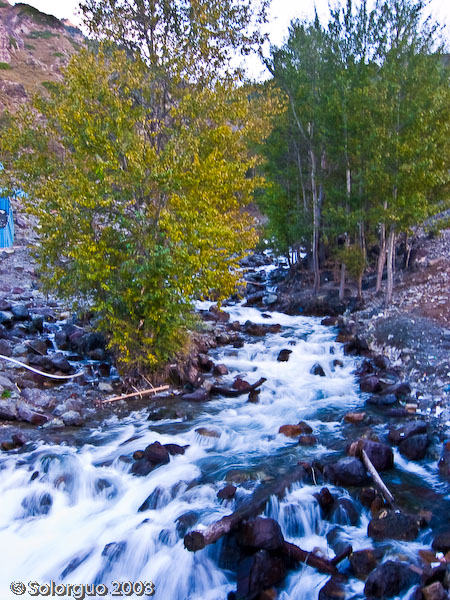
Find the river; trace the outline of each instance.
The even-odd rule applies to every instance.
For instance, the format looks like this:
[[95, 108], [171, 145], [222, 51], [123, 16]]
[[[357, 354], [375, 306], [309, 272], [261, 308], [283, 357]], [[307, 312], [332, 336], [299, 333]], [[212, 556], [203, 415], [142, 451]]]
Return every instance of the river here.
[[[325, 461], [342, 456], [350, 426], [342, 427], [342, 418], [348, 411], [361, 409], [365, 404], [354, 375], [356, 359], [344, 355], [342, 345], [335, 342], [335, 330], [322, 326], [318, 319], [274, 313], [265, 316], [261, 311], [238, 304], [226, 308], [232, 321], [282, 324], [281, 332], [247, 340], [242, 348], [221, 347], [209, 353], [215, 362], [226, 364], [230, 373], [223, 378], [223, 385], [230, 385], [239, 374], [251, 383], [265, 376], [258, 404], [247, 403], [247, 396], [214, 399], [188, 410], [188, 417], [148, 421], [148, 408], [136, 411], [123, 418], [112, 417], [99, 427], [86, 433], [84, 444], [78, 447], [39, 443], [15, 453], [0, 454], [0, 546], [2, 553], [0, 572], [0, 599], [17, 598], [8, 588], [13, 581], [64, 584], [105, 584], [110, 599], [114, 581], [153, 582], [157, 600], [224, 600], [236, 587], [235, 572], [224, 556], [222, 540], [194, 554], [184, 549], [185, 522], [199, 529], [228, 514], [251, 493], [257, 484], [289, 471], [300, 460]], [[370, 514], [357, 503], [360, 519], [353, 526], [343, 510], [330, 520], [323, 520], [314, 493], [324, 487], [299, 483], [280, 501], [272, 498], [264, 514], [278, 520], [286, 539], [308, 550], [319, 548], [330, 558], [334, 556], [333, 543], [350, 541], [355, 550], [373, 546], [366, 534]], [[160, 466], [144, 478], [131, 475], [131, 454], [155, 441], [189, 446], [184, 455], [172, 456], [169, 464]], [[328, 577], [302, 565], [289, 574], [279, 592], [279, 600], [315, 600]], [[445, 485], [438, 480], [434, 461], [424, 461], [419, 465], [407, 461], [396, 453], [396, 471], [387, 478], [396, 487], [408, 484], [446, 491]], [[320, 442], [312, 447], [305, 447], [277, 432], [282, 425], [307, 421]], [[430, 544], [430, 530], [424, 529], [415, 542], [389, 542], [388, 555], [413, 557], [419, 549]], [[227, 480], [239, 481], [236, 499], [221, 501], [216, 496]], [[364, 582], [350, 577], [347, 587], [347, 598], [363, 598]], [[288, 362], [277, 362], [280, 349], [292, 350]], [[325, 372], [324, 378], [310, 373], [314, 364], [319, 362]], [[327, 486], [340, 497], [349, 495], [344, 489]], [[198, 428], [213, 430], [213, 437], [198, 434]], [[147, 510], [139, 510], [147, 499]], [[58, 597], [77, 597], [61, 593]]]

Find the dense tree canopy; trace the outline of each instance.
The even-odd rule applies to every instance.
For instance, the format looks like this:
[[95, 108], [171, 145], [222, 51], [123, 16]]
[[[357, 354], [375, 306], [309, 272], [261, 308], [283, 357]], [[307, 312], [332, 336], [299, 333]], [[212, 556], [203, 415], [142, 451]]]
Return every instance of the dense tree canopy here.
[[286, 97], [286, 114], [277, 120], [264, 150], [267, 160], [266, 174], [272, 183], [262, 203], [270, 218], [269, 231], [274, 236], [279, 249], [294, 256], [300, 246], [309, 252], [316, 291], [319, 285], [319, 246], [326, 246], [341, 263], [341, 297], [343, 297], [346, 265], [361, 284], [368, 240], [379, 238], [378, 289], [387, 256], [387, 302], [392, 294], [393, 256], [396, 237], [448, 205], [449, 181], [449, 72], [443, 52], [437, 45], [437, 28], [423, 18], [424, 1], [420, 0], [384, 0], [369, 13], [365, 0], [355, 8], [349, 0], [345, 8], [333, 10], [326, 28], [316, 19], [312, 22], [295, 22], [291, 25], [289, 38], [285, 45], [274, 50], [268, 64], [275, 82]]

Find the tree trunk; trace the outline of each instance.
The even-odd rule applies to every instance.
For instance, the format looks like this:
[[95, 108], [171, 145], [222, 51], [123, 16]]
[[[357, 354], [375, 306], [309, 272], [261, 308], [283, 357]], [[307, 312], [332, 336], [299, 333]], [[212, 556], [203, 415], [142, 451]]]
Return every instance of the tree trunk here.
[[313, 206], [313, 233], [312, 256], [312, 264], [314, 276], [314, 292], [316, 295], [320, 287], [319, 253], [320, 221], [320, 214], [319, 199], [317, 187], [316, 174], [317, 166], [316, 157], [314, 152], [311, 148], [310, 153], [310, 164], [311, 173], [310, 171]]
[[385, 302], [386, 306], [389, 306], [392, 300], [393, 286], [394, 265], [395, 235], [395, 230], [393, 226], [391, 226], [388, 239], [387, 246], [387, 278], [386, 293]]
[[381, 222], [380, 229], [380, 249], [377, 266], [377, 271], [376, 292], [379, 292], [381, 288], [384, 266], [386, 261], [386, 233], [385, 224]]
[[345, 263], [341, 263], [340, 276], [339, 296], [339, 300], [342, 302], [344, 300], [345, 292], [346, 269]]

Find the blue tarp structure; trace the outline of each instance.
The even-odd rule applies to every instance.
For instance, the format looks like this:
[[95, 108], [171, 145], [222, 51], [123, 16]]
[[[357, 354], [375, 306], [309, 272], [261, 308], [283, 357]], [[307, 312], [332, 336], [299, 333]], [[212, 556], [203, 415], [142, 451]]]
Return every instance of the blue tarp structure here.
[[14, 228], [13, 213], [11, 205], [9, 198], [0, 196], [0, 248], [8, 248], [13, 246], [14, 240]]

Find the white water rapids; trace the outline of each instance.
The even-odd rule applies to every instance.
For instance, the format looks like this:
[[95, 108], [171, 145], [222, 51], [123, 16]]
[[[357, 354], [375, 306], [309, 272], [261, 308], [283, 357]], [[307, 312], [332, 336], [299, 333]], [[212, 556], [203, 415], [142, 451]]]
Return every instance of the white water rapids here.
[[[11, 581], [48, 583], [105, 584], [110, 590], [112, 581], [154, 581], [157, 600], [225, 600], [229, 592], [236, 589], [235, 574], [220, 560], [222, 541], [194, 554], [185, 550], [178, 518], [191, 512], [199, 518], [193, 528], [200, 528], [232, 512], [236, 503], [251, 492], [251, 483], [239, 485], [236, 500], [220, 501], [216, 495], [224, 485], [227, 472], [238, 469], [262, 481], [288, 469], [299, 462], [337, 454], [343, 414], [363, 404], [353, 373], [355, 361], [343, 354], [341, 345], [334, 341], [334, 332], [314, 319], [273, 313], [266, 319], [258, 310], [239, 306], [227, 308], [232, 320], [282, 324], [282, 332], [244, 343], [243, 349], [220, 348], [210, 354], [216, 362], [225, 363], [230, 371], [221, 385], [230, 385], [238, 374], [252, 383], [261, 377], [268, 378], [261, 390], [259, 405], [248, 403], [246, 395], [234, 399], [220, 398], [204, 403], [192, 418], [149, 422], [146, 409], [119, 420], [114, 418], [97, 430], [91, 432], [82, 448], [42, 444], [30, 452], [0, 455], [0, 600], [17, 598], [9, 589]], [[322, 519], [313, 493], [321, 488], [299, 484], [280, 502], [272, 500], [265, 512], [279, 521], [286, 539], [308, 550], [318, 547], [333, 557], [325, 535], [336, 525]], [[184, 455], [172, 456], [169, 464], [156, 468], [146, 478], [130, 475], [131, 462], [122, 459], [156, 441], [190, 446]], [[314, 600], [328, 577], [301, 565], [297, 571], [291, 571], [280, 591], [279, 600]], [[315, 447], [304, 447], [277, 432], [282, 424], [295, 424], [302, 420], [308, 421], [320, 441]], [[366, 535], [368, 518], [365, 512], [356, 528], [345, 524], [345, 518], [340, 520], [339, 538], [352, 542], [354, 549], [371, 547]], [[363, 583], [353, 580], [347, 586], [353, 598], [362, 598]], [[216, 430], [220, 437], [204, 437], [194, 431], [200, 427]], [[276, 362], [282, 348], [293, 350], [288, 362]], [[310, 370], [319, 361], [327, 377], [312, 375]], [[149, 510], [137, 511], [150, 495]], [[418, 544], [400, 545], [406, 553]], [[333, 367], [333, 359], [340, 359], [344, 367]]]

